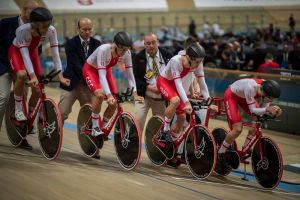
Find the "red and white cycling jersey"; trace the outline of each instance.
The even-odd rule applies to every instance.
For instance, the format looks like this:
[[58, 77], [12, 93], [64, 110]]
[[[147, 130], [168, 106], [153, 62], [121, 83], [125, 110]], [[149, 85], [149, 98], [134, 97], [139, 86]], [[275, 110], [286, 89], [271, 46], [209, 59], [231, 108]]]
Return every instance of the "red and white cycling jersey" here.
[[116, 65], [120, 59], [124, 62], [128, 80], [128, 83], [130, 87], [135, 89], [132, 91], [136, 91], [136, 85], [133, 73], [132, 66], [132, 62], [131, 53], [128, 49], [128, 52], [127, 50], [124, 56], [117, 58], [112, 58], [112, 45], [110, 44], [104, 44], [100, 46], [88, 57], [88, 58], [86, 62], [92, 67], [93, 67], [98, 70], [99, 79], [102, 87], [103, 87], [104, 92], [106, 95], [111, 94], [111, 91], [109, 85], [111, 85], [112, 84], [108, 83], [107, 76], [107, 70], [112, 67]]
[[[13, 41], [12, 47], [10, 51], [10, 58], [12, 55], [14, 59], [10, 59], [13, 61], [15, 59], [19, 59], [18, 64], [23, 63], [29, 75], [30, 74], [34, 72], [33, 64], [31, 59], [33, 54], [36, 54], [37, 50], [37, 48], [42, 41], [48, 40], [50, 43], [51, 50], [55, 69], [58, 70], [62, 70], [62, 66], [61, 61], [59, 56], [58, 45], [57, 34], [56, 29], [52, 26], [49, 27], [46, 35], [41, 37], [33, 37], [31, 32], [32, 28], [32, 27], [31, 23], [27, 23], [22, 25], [16, 29], [16, 36], [14, 40]], [[34, 56], [34, 58], [39, 59], [38, 56]], [[18, 53], [20, 52], [21, 54]]]
[[[203, 63], [200, 63], [198, 67], [194, 69], [190, 69], [190, 67], [184, 67], [182, 64], [182, 59], [181, 57], [186, 55], [181, 54], [173, 57], [171, 59], [168, 63], [164, 70], [162, 71], [161, 76], [165, 79], [166, 79], [171, 83], [175, 83], [176, 89], [182, 101], [184, 102], [188, 101], [188, 99], [186, 93], [182, 84], [182, 78], [186, 76], [188, 73], [192, 72], [194, 73], [196, 77], [200, 79], [200, 81], [201, 93], [206, 100], [209, 96], [208, 88], [207, 87], [204, 77]], [[186, 85], [191, 85], [191, 84], [193, 80], [191, 79], [187, 81]]]
[[241, 122], [241, 117], [238, 105], [239, 106], [247, 113], [250, 114], [254, 114], [261, 115], [266, 113], [266, 107], [270, 105], [269, 104], [270, 102], [265, 101], [263, 107], [259, 107], [258, 103], [256, 99], [261, 97], [257, 92], [258, 85], [261, 84], [265, 80], [261, 79], [245, 78], [247, 79], [243, 79], [236, 81], [228, 87], [224, 94], [224, 101], [226, 109], [229, 125], [231, 126], [236, 123]]
[[256, 79], [246, 78], [248, 79], [243, 79], [236, 81], [232, 84], [230, 86], [232, 92], [238, 96], [245, 99], [248, 105], [255, 104], [256, 102], [255, 98], [260, 98], [261, 96], [257, 94], [257, 90], [258, 84], [260, 84], [265, 80], [261, 79]]

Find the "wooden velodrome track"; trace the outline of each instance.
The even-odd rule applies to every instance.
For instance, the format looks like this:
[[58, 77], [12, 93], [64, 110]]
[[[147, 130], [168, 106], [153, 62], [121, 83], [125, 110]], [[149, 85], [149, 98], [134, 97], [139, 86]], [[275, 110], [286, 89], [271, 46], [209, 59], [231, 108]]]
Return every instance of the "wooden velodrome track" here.
[[[215, 174], [204, 181], [196, 180], [190, 173], [186, 165], [181, 165], [177, 170], [164, 167], [156, 167], [148, 160], [144, 147], [142, 153], [140, 163], [134, 171], [129, 172], [122, 169], [117, 161], [113, 144], [111, 140], [105, 143], [101, 153], [101, 160], [88, 158], [82, 154], [76, 135], [76, 120], [80, 105], [76, 104], [73, 108], [73, 112], [65, 124], [62, 150], [58, 158], [54, 161], [48, 161], [41, 154], [36, 135], [28, 135], [28, 141], [35, 148], [31, 151], [13, 147], [8, 140], [5, 127], [2, 127], [0, 135], [0, 200], [56, 199], [115, 199], [173, 199], [233, 199], [300, 199], [300, 170], [284, 170], [282, 181], [276, 190], [270, 191], [260, 187], [253, 176], [251, 167], [247, 166], [249, 182], [241, 179], [243, 166], [226, 177], [219, 176]], [[300, 137], [266, 130], [265, 133], [273, 138], [279, 145], [283, 154], [285, 169], [289, 169], [286, 165], [300, 163]], [[60, 94], [58, 89], [47, 88], [47, 95], [52, 97], [57, 102]], [[213, 120], [209, 128], [220, 126], [227, 127], [225, 122]], [[133, 106], [128, 103], [123, 106], [125, 110], [133, 112]], [[244, 141], [244, 133], [238, 140], [239, 144]]]

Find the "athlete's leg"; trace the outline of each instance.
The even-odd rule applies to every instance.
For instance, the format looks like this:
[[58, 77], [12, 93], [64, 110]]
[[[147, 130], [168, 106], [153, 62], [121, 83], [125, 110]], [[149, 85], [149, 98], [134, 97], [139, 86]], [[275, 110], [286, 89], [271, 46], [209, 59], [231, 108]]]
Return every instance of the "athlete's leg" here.
[[[38, 49], [36, 48], [30, 55], [30, 59], [31, 59], [35, 74], [38, 79], [41, 77], [42, 73], [42, 67], [40, 63], [40, 59], [38, 53]], [[35, 87], [32, 87], [32, 94], [29, 101], [29, 108], [34, 108], [36, 106], [38, 99], [40, 96], [40, 89]]]
[[[117, 85], [113, 75], [112, 68], [109, 68], [106, 75], [107, 81], [109, 85], [110, 91], [114, 94], [116, 94], [118, 91]], [[104, 113], [103, 118], [103, 127], [105, 127], [115, 112], [115, 111], [117, 107], [117, 103], [116, 102], [113, 104], [108, 106]]]
[[173, 136], [178, 136], [178, 135], [182, 130], [184, 123], [186, 114], [185, 116], [185, 113], [178, 113], [177, 116], [177, 118], [174, 126], [172, 130], [172, 131], [175, 135]]
[[91, 99], [92, 109], [92, 134], [93, 136], [97, 136], [103, 134], [103, 133], [100, 128], [99, 121], [99, 113], [101, 109], [102, 103], [104, 98], [104, 94], [102, 88], [100, 84], [98, 72], [95, 68], [86, 63], [85, 63], [82, 70], [83, 76], [89, 88], [93, 93], [92, 100]]
[[11, 66], [13, 70], [16, 75], [16, 80], [14, 84], [14, 88], [15, 106], [15, 115], [17, 119], [21, 121], [26, 120], [26, 116], [24, 114], [23, 109], [23, 105], [22, 101], [24, 90], [25, 81], [27, 80], [27, 74], [23, 59], [20, 52], [18, 48], [13, 45], [12, 45], [9, 50], [8, 54], [10, 62], [11, 62]]

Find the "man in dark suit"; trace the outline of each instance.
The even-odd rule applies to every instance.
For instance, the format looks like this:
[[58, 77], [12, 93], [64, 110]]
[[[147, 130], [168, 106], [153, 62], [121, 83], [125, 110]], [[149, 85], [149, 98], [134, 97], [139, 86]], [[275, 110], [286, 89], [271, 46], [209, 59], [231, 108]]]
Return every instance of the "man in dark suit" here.
[[138, 53], [133, 59], [133, 69], [136, 82], [137, 90], [138, 95], [144, 97], [144, 105], [137, 102], [135, 104], [135, 116], [138, 124], [142, 133], [144, 127], [147, 114], [150, 108], [151, 108], [153, 115], [159, 115], [164, 116], [165, 106], [165, 102], [156, 86], [156, 79], [157, 77], [167, 64], [171, 57], [170, 53], [163, 48], [159, 47], [159, 43], [155, 34], [149, 32], [144, 38], [145, 49]]
[[289, 58], [290, 57], [289, 54], [290, 54], [288, 45], [286, 44], [284, 44], [282, 51], [279, 52], [277, 56], [276, 62], [279, 64], [282, 69], [290, 69]]
[[[0, 130], [1, 127], [7, 104], [13, 79], [11, 73], [11, 67], [8, 58], [8, 50], [11, 46], [12, 42], [16, 35], [15, 34], [16, 29], [21, 25], [29, 22], [30, 12], [35, 8], [39, 6], [37, 2], [33, 0], [30, 0], [25, 3], [21, 9], [21, 13], [20, 16], [2, 19], [0, 21]], [[31, 145], [29, 145], [26, 139], [21, 143], [21, 147], [28, 149], [32, 149]]]
[[79, 19], [78, 24], [78, 30], [79, 34], [71, 39], [67, 41], [65, 48], [66, 55], [67, 61], [67, 66], [63, 74], [63, 75], [71, 81], [69, 86], [61, 85], [60, 84], [61, 90], [60, 102], [59, 100], [58, 106], [61, 112], [63, 121], [67, 119], [72, 110], [72, 107], [76, 100], [79, 100], [80, 105], [82, 106], [87, 103], [90, 103], [91, 97], [92, 99], [92, 94], [86, 84], [83, 78], [82, 73], [82, 68], [84, 64], [87, 57], [101, 44], [99, 40], [97, 40], [91, 36], [93, 26], [92, 21], [88, 18], [83, 18]]

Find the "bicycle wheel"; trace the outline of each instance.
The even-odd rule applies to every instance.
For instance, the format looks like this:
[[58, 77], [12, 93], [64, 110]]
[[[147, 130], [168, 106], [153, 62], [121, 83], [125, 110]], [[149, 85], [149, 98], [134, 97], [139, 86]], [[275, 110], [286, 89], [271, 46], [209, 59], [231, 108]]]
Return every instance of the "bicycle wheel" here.
[[17, 122], [14, 116], [15, 110], [15, 106], [14, 93], [12, 92], [11, 91], [10, 95], [6, 110], [5, 115], [5, 119], [6, 129], [7, 135], [9, 140], [13, 146], [17, 147], [21, 145], [22, 141], [26, 136], [28, 131], [28, 127], [26, 122]]
[[158, 149], [154, 144], [153, 141], [155, 135], [159, 132], [160, 132], [163, 127], [164, 121], [161, 116], [153, 116], [148, 122], [146, 126], [145, 139], [145, 148], [148, 156], [152, 163], [157, 166], [161, 166], [165, 164], [167, 160], [166, 158]]
[[[225, 138], [228, 133], [226, 129], [222, 128], [215, 128], [212, 132], [212, 134], [214, 138], [216, 145], [217, 151], [218, 151], [223, 142]], [[218, 163], [217, 166], [215, 168], [215, 172], [219, 174], [220, 175], [226, 176], [227, 175], [231, 172], [232, 168], [230, 167], [227, 169], [222, 168], [224, 167], [218, 167]], [[232, 149], [231, 145], [228, 149], [228, 150], [232, 150]]]
[[[134, 118], [130, 113], [124, 112], [119, 116], [119, 117], [116, 123], [114, 131], [114, 144], [118, 160], [122, 167], [127, 170], [131, 170], [135, 168], [139, 161], [141, 152], [141, 139], [140, 130]], [[122, 138], [121, 132], [122, 133], [124, 137]]]
[[[280, 181], [282, 176], [283, 170], [283, 165], [282, 156], [279, 148], [274, 141], [270, 138], [266, 137], [262, 137], [255, 145], [252, 154], [251, 159], [252, 157], [252, 168], [255, 176], [258, 182], [261, 186], [265, 188], [272, 189], [276, 188]], [[262, 154], [262, 158], [261, 160], [261, 156]]]
[[195, 125], [193, 129], [189, 133], [185, 143], [185, 156], [188, 167], [192, 174], [197, 178], [203, 180], [210, 176], [214, 169], [216, 162], [216, 145], [213, 137], [207, 128], [201, 125]]
[[43, 103], [41, 106], [40, 111], [38, 117], [38, 138], [41, 150], [44, 156], [49, 160], [51, 160], [56, 159], [61, 149], [63, 134], [63, 130], [62, 123], [61, 114], [55, 102], [51, 99], [47, 98]]
[[89, 120], [92, 113], [91, 105], [87, 104], [86, 104], [82, 106], [79, 112], [77, 119], [77, 134], [80, 146], [86, 156], [90, 157], [94, 157], [97, 153], [98, 155], [98, 148], [95, 143], [91, 140], [89, 136], [85, 134], [86, 127], [91, 127], [92, 120]]

